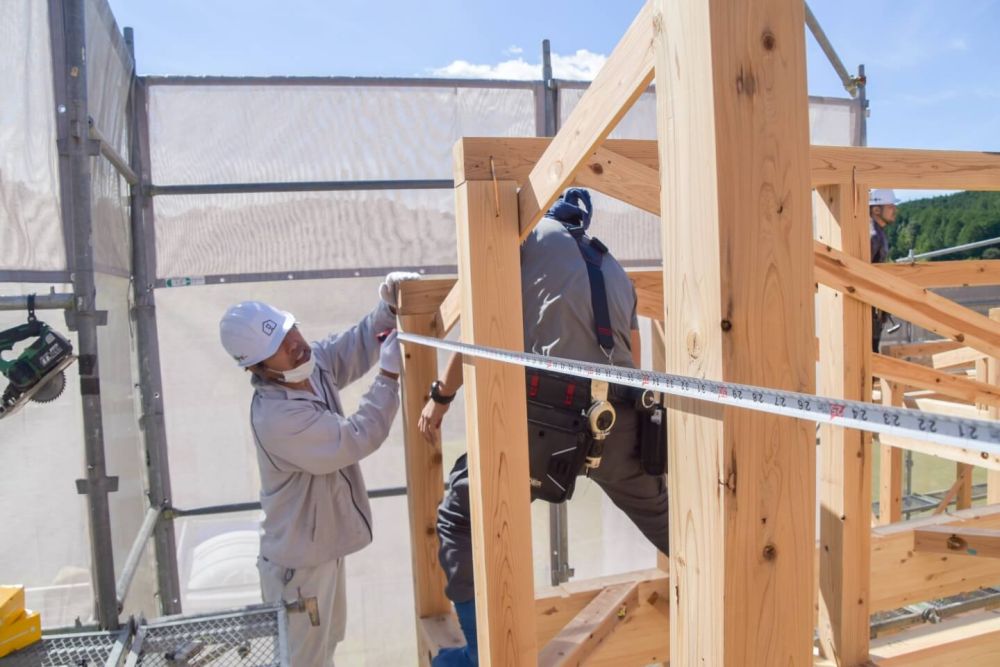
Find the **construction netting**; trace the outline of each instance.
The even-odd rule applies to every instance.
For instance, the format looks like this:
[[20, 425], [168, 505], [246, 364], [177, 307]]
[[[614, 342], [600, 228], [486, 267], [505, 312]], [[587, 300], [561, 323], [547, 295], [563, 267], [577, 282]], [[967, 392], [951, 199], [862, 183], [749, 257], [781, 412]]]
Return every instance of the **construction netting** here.
[[[231, 364], [218, 342], [218, 319], [228, 305], [247, 298], [269, 301], [295, 314], [305, 335], [316, 338], [352, 325], [375, 305], [382, 274], [404, 266], [431, 275], [454, 274], [456, 262], [453, 191], [440, 181], [452, 179], [452, 146], [462, 136], [534, 136], [544, 125], [541, 82], [333, 79], [147, 78], [148, 135], [154, 203], [157, 320], [173, 506], [184, 509], [257, 500], [259, 480], [249, 419], [250, 378]], [[47, 2], [8, 0], [0, 4], [0, 81], [7, 92], [0, 102], [0, 274], [2, 295], [70, 289], [73, 235], [64, 235], [65, 198], [57, 142], [59, 118], [59, 37], [52, 38]], [[74, 481], [84, 477], [82, 418], [76, 366], [71, 366], [66, 393], [51, 405], [31, 405], [0, 424], [0, 504], [19, 511], [5, 515], [0, 542], [0, 581], [28, 584], [30, 606], [41, 608], [48, 628], [93, 620], [93, 594], [85, 496], [78, 495]], [[116, 574], [139, 528], [147, 502], [131, 299], [132, 254], [127, 185], [106, 159], [95, 155], [92, 164], [92, 211], [99, 305], [109, 319], [99, 330], [102, 409], [109, 475], [119, 476], [119, 490], [111, 496]], [[406, 498], [373, 498], [375, 544], [347, 560], [349, 625], [337, 659], [345, 665], [409, 664], [415, 647]], [[201, 613], [260, 601], [256, 567], [259, 515], [248, 513], [181, 518], [175, 522], [183, 609]], [[656, 552], [596, 487], [584, 479], [569, 509], [569, 563], [581, 578], [654, 566]], [[131, 59], [104, 0], [87, 0], [89, 107], [94, 126], [121, 155], [128, 156]], [[593, 230], [626, 265], [656, 265], [659, 261], [659, 223], [654, 216], [598, 195]], [[846, 100], [811, 99], [810, 116], [814, 143], [849, 144], [858, 142], [859, 106]], [[404, 487], [406, 477], [399, 419], [385, 445], [362, 463], [369, 490]], [[361, 189], [314, 192], [171, 193], [170, 186], [315, 182], [370, 182]], [[655, 97], [646, 93], [612, 136], [625, 138], [655, 138]], [[548, 507], [533, 505], [536, 585], [546, 586], [550, 578]], [[155, 615], [155, 573], [149, 550], [125, 609]], [[444, 422], [445, 468], [465, 449], [461, 398]], [[559, 85], [558, 120], [565, 121], [583, 92], [579, 85]], [[344, 391], [343, 404], [351, 412], [369, 381], [367, 376]], [[68, 334], [62, 313], [48, 312], [41, 316]], [[22, 322], [24, 313], [0, 314], [3, 328]]]

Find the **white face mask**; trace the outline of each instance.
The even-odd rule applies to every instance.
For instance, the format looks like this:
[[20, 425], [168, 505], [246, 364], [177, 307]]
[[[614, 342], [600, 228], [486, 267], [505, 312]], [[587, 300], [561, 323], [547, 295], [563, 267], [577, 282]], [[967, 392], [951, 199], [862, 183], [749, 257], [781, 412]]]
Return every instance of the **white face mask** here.
[[280, 378], [282, 382], [293, 384], [301, 382], [310, 378], [315, 367], [315, 359], [311, 354], [309, 359], [297, 367], [283, 372]]

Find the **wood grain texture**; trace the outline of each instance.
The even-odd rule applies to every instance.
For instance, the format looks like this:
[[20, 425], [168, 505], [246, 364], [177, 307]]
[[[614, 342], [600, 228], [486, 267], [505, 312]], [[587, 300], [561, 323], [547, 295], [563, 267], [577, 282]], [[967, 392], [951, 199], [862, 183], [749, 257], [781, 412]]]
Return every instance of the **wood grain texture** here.
[[980, 403], [996, 407], [1000, 405], [1000, 388], [967, 377], [951, 374], [909, 362], [882, 355], [876, 354], [872, 356], [872, 372], [875, 376], [904, 384], [911, 387], [927, 389], [971, 403]]
[[397, 312], [400, 316], [436, 313], [455, 282], [455, 277], [444, 277], [431, 279], [426, 278], [419, 280], [407, 281], [399, 284], [399, 295]]
[[[986, 359], [981, 368], [977, 366], [977, 373], [982, 373], [977, 377], [991, 386], [1000, 388], [1000, 358], [991, 356]], [[987, 474], [987, 504], [1000, 503], [1000, 470], [989, 470]], [[980, 417], [996, 420], [1000, 420], [1000, 409], [993, 407], [988, 407]], [[1000, 308], [991, 308], [988, 313], [991, 320], [1000, 322]]]
[[542, 649], [538, 661], [539, 667], [578, 667], [588, 662], [595, 650], [621, 626], [630, 613], [634, 615], [638, 606], [638, 582], [628, 582], [606, 587], [553, 638]]
[[1000, 155], [995, 153], [858, 147], [813, 146], [811, 152], [813, 185], [864, 183], [873, 188], [936, 189], [951, 189], [985, 191], [1000, 191]]
[[1000, 558], [1000, 530], [977, 528], [966, 528], [943, 526], [932, 526], [914, 530], [914, 550], [920, 552], [934, 553], [955, 556], [963, 556], [983, 558]]
[[[815, 350], [810, 226], [809, 144], [804, 62], [803, 3], [795, 0], [749, 0], [745, 2], [657, 0], [656, 96], [661, 173], [661, 208], [668, 372], [815, 393]], [[671, 665], [802, 665], [812, 663], [815, 511], [815, 452], [813, 424], [671, 397], [669, 406], [670, 471], [671, 497]]]
[[958, 665], [965, 667], [994, 667], [1000, 663], [1000, 615], [995, 611], [945, 621], [938, 625], [917, 629], [881, 640], [872, 650], [872, 662], [877, 667], [940, 667]]
[[[464, 368], [470, 495], [480, 664], [515, 667], [535, 665], [537, 656], [533, 609], [534, 605], [524, 377], [522, 369], [509, 364], [480, 359], [467, 359]], [[463, 342], [512, 350], [523, 350], [523, 338], [515, 183], [467, 181], [456, 189], [456, 211]]]
[[945, 339], [936, 340], [913, 343], [890, 344], [883, 347], [884, 353], [895, 358], [918, 358], [931, 356], [938, 353], [962, 348], [963, 344], [956, 341]]
[[654, 25], [650, 5], [647, 1], [610, 55], [567, 119], [530, 172], [517, 195], [521, 238], [525, 238], [566, 187], [571, 184], [576, 173], [590, 154], [601, 144], [652, 81], [654, 68]]
[[878, 267], [890, 275], [898, 277], [921, 287], [951, 287], [993, 285], [1000, 284], [1000, 260], [959, 260], [957, 261], [943, 261], [908, 263], [883, 263]]
[[815, 246], [815, 277], [822, 283], [846, 293], [853, 298], [864, 301], [943, 336], [959, 341], [991, 355], [1000, 355], [1000, 323], [993, 322], [986, 317], [927, 290], [903, 281], [889, 279], [878, 265], [871, 265], [816, 241]]
[[595, 190], [658, 216], [660, 208], [660, 186], [658, 170], [647, 166], [616, 153], [605, 147], [597, 147], [586, 160], [584, 166], [576, 173], [574, 184]]
[[[868, 602], [869, 598], [871, 485], [871, 436], [863, 431], [822, 424], [819, 430], [819, 500], [820, 504], [819, 641], [824, 655], [843, 665], [857, 665], [867, 660], [869, 644]], [[871, 400], [870, 352], [871, 328], [870, 308], [827, 287], [821, 285], [816, 295], [817, 332], [821, 349], [817, 391], [820, 395], [857, 401]], [[826, 186], [818, 189], [812, 197], [817, 239], [852, 256], [866, 259], [869, 251], [869, 229], [866, 206], [858, 206], [857, 195], [866, 191], [845, 186]]]
[[[435, 528], [438, 505], [442, 499], [444, 478], [440, 441], [431, 444], [425, 441], [417, 428], [418, 417], [427, 399], [429, 386], [437, 377], [437, 354], [435, 349], [426, 346], [403, 343], [402, 401], [403, 413], [403, 433], [406, 462], [407, 496], [411, 544], [412, 570], [416, 618], [442, 614], [450, 610], [451, 606], [444, 594], [445, 579], [437, 558], [438, 540]], [[428, 336], [435, 336], [433, 314], [400, 316], [399, 322], [401, 331]], [[426, 652], [426, 647], [421, 647], [420, 653]]]
[[[886, 525], [902, 521], [902, 496], [903, 492], [902, 475], [903, 464], [902, 450], [891, 445], [891, 439], [885, 439], [881, 433], [879, 450], [880, 460], [879, 483], [879, 512], [878, 521], [879, 525]], [[902, 407], [904, 398], [902, 385], [885, 379], [881, 384], [881, 405], [893, 407]]]
[[980, 352], [970, 347], [962, 347], [952, 350], [939, 352], [931, 355], [930, 366], [935, 369], [942, 370], [968, 366], [974, 364], [985, 356]]

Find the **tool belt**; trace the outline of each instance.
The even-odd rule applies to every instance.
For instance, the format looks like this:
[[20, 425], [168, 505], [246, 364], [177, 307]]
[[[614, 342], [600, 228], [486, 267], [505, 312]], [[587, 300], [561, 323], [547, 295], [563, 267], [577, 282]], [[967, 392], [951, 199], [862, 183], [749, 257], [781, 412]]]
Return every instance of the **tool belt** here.
[[666, 428], [665, 411], [659, 403], [652, 400], [650, 392], [620, 385], [606, 385], [607, 395], [595, 398], [591, 380], [547, 371], [528, 369], [526, 373], [526, 387], [530, 478], [532, 498], [560, 504], [572, 497], [577, 477], [599, 467], [605, 438], [613, 427], [616, 405], [620, 409], [634, 409], [638, 411], [640, 457], [644, 472], [655, 475], [664, 474], [666, 463]]

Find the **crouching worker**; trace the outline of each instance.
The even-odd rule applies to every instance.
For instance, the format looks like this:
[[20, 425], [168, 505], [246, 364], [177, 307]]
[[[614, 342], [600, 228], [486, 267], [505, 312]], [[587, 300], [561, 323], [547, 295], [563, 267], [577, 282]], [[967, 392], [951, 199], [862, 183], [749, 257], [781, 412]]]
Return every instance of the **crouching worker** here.
[[[531, 498], [561, 503], [571, 497], [577, 475], [588, 474], [658, 550], [668, 553], [668, 503], [665, 474], [666, 447], [663, 399], [648, 392], [532, 369], [526, 369], [529, 466]], [[588, 191], [574, 188], [567, 191], [524, 241], [520, 253], [524, 338], [525, 349], [536, 354], [628, 367], [636, 367], [640, 358], [636, 293], [628, 275], [603, 244], [587, 234], [592, 209]], [[434, 667], [461, 667], [478, 664], [467, 456], [460, 456], [449, 475], [447, 491], [438, 511], [439, 560], [446, 574], [446, 595], [454, 604], [467, 646], [443, 649], [433, 661]], [[453, 355], [442, 378], [434, 382], [417, 426], [428, 441], [437, 437], [441, 421], [462, 382], [461, 356]]]
[[[307, 613], [289, 614], [289, 648], [292, 667], [330, 666], [337, 643], [344, 638], [346, 611], [344, 557], [367, 546], [373, 539], [371, 513], [359, 461], [379, 448], [388, 435], [399, 405], [400, 350], [394, 331], [380, 343], [380, 333], [395, 327], [394, 307], [398, 282], [417, 276], [393, 272], [379, 290], [382, 298], [376, 309], [349, 330], [317, 342], [307, 343], [291, 314], [264, 303], [249, 301], [230, 306], [219, 324], [222, 345], [239, 366], [251, 372], [252, 397], [250, 416], [261, 480], [261, 502], [264, 515], [258, 565], [264, 602], [317, 598], [320, 625], [313, 626]], [[354, 414], [344, 415], [338, 391], [366, 373], [377, 362], [381, 368]]]

